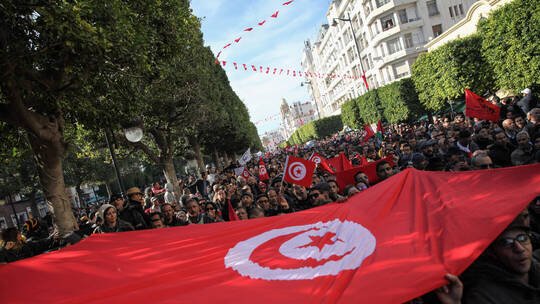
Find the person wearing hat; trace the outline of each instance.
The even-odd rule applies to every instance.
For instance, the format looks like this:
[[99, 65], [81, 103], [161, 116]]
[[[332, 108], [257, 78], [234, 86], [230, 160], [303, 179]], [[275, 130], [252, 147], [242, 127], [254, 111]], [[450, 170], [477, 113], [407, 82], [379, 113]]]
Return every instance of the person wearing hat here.
[[531, 239], [529, 228], [516, 219], [513, 223], [506, 228], [488, 248], [484, 253], [463, 275], [463, 279], [465, 288], [464, 303], [487, 303], [500, 304], [513, 303], [517, 304], [524, 303], [540, 303], [540, 265], [533, 259]]
[[101, 223], [94, 231], [94, 233], [107, 233], [118, 232], [131, 231], [135, 230], [131, 224], [119, 218], [118, 217], [116, 208], [112, 205], [108, 204], [103, 204], [98, 211], [97, 216], [102, 219]]
[[128, 200], [127, 207], [126, 205], [124, 212], [120, 213], [120, 218], [125, 221], [129, 223], [137, 230], [147, 229], [150, 225], [149, 224], [150, 220], [146, 218], [147, 216], [144, 211], [143, 207], [144, 201], [144, 196], [140, 189], [136, 187], [131, 187], [133, 188], [128, 189], [126, 193]]

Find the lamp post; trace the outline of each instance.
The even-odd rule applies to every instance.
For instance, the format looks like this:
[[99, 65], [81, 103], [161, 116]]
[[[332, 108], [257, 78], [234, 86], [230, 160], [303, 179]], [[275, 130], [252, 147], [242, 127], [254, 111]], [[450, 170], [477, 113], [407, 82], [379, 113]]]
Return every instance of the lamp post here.
[[[124, 135], [129, 142], [136, 143], [142, 140], [144, 134], [142, 127], [142, 123], [140, 120], [136, 120], [127, 125], [124, 129]], [[105, 138], [111, 157], [117, 181], [120, 191], [123, 196], [124, 192], [124, 186], [122, 182], [121, 176], [118, 165], [114, 148], [109, 137], [109, 131], [112, 135], [111, 127], [105, 130]]]
[[[357, 41], [356, 36], [353, 25], [352, 20], [349, 13], [347, 13], [347, 18], [333, 18], [333, 22], [332, 25], [333, 27], [337, 26], [337, 20], [348, 22], [349, 22], [351, 29], [359, 61], [362, 75], [361, 77], [365, 80], [365, 69], [364, 69], [362, 61], [360, 52], [360, 48]], [[378, 112], [380, 117], [382, 118], [383, 117], [382, 112], [382, 107], [380, 103], [378, 95], [377, 90], [375, 90], [375, 96], [377, 111]], [[366, 82], [366, 90], [369, 91], [369, 87], [367, 85], [367, 80]]]
[[[348, 22], [349, 22], [353, 37], [353, 39], [357, 53], [359, 62], [360, 62], [361, 74], [363, 78], [365, 74], [365, 70], [362, 62], [361, 55], [361, 51], [356, 38], [356, 33], [355, 33], [353, 25], [352, 20], [349, 13], [347, 13], [347, 18], [333, 18], [333, 22], [332, 25], [333, 27], [337, 26], [337, 20]], [[369, 87], [366, 86], [366, 88], [369, 92]]]
[[[321, 119], [321, 116], [317, 101], [317, 98], [316, 100], [314, 93], [313, 95], [315, 103], [316, 111], [317, 109], [317, 115], [318, 119]], [[305, 82], [301, 82], [301, 86], [303, 87], [305, 85], [309, 85], [313, 91], [313, 89], [311, 81], [307, 81]]]

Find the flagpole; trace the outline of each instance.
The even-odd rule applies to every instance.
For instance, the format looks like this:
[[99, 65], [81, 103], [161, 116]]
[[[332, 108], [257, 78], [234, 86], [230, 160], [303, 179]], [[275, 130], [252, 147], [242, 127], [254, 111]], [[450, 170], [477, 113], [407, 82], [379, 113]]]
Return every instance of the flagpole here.
[[283, 189], [284, 177], [285, 177], [287, 168], [288, 167], [289, 157], [290, 156], [287, 156], [284, 168], [283, 175], [280, 186], [280, 194], [284, 194], [282, 193]]

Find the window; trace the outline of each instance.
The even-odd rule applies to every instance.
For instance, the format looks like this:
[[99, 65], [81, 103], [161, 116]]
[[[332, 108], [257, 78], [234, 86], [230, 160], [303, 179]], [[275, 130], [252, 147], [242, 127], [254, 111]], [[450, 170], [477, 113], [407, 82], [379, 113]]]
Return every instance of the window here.
[[464, 11], [463, 6], [464, 5], [460, 4], [458, 5], [459, 9], [461, 15], [464, 15]]
[[376, 2], [377, 9], [378, 8], [384, 5], [385, 4], [390, 2], [390, 0], [378, 0], [374, 1]]
[[406, 9], [401, 9], [403, 10], [399, 10], [398, 13], [399, 19], [401, 24], [405, 24], [409, 22], [407, 14]]
[[443, 25], [440, 24], [432, 26], [432, 30], [433, 32], [434, 38], [437, 37], [442, 34], [443, 30], [442, 31], [442, 26]]
[[410, 48], [414, 46], [413, 37], [412, 38], [412, 33], [408, 33], [404, 35], [404, 38], [405, 48]]
[[397, 63], [393, 65], [394, 73], [396, 75], [396, 79], [397, 79], [410, 75], [409, 68], [406, 61], [402, 61], [404, 62]]
[[454, 14], [453, 9], [452, 7], [449, 7], [449, 11], [451, 19], [452, 18], [454, 18]]
[[393, 14], [390, 14], [385, 16], [380, 19], [383, 29], [383, 31], [389, 30], [395, 26], [394, 17], [393, 19]]
[[396, 39], [389, 40], [387, 43], [388, 50], [389, 54], [393, 54], [403, 49], [402, 48], [401, 43], [399, 38], [394, 38]]
[[0, 217], [0, 229], [4, 229], [8, 228], [8, 227], [5, 217]]
[[427, 7], [429, 16], [433, 16], [438, 15], [440, 14], [437, 5], [436, 0], [431, 0], [426, 2]]

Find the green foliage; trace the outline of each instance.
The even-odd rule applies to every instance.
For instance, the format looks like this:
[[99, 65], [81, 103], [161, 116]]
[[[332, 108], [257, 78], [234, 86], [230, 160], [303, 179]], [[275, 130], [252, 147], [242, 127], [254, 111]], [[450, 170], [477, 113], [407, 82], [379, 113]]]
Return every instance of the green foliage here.
[[343, 129], [343, 125], [340, 114], [335, 116], [328, 117], [318, 120], [312, 121], [306, 124], [295, 131], [287, 141], [287, 145], [291, 145], [302, 144], [307, 142], [311, 140], [322, 139], [329, 136], [334, 134]]
[[488, 63], [492, 66], [498, 87], [517, 91], [534, 84], [540, 83], [540, 39], [540, 0], [515, 0], [492, 12], [488, 19], [480, 23], [479, 34], [484, 38], [482, 42], [482, 51]]
[[362, 125], [356, 99], [351, 99], [343, 104], [341, 110], [341, 116], [343, 124], [353, 129], [357, 129], [361, 128]]
[[436, 111], [442, 109], [446, 101], [456, 99], [462, 97], [464, 93], [464, 89], [468, 88], [475, 92], [482, 94], [488, 90], [492, 89], [494, 82], [492, 68], [485, 59], [481, 51], [482, 47], [482, 39], [481, 35], [473, 35], [468, 37], [454, 40], [431, 52], [420, 55], [412, 68], [412, 77], [420, 99], [421, 103], [428, 109]]
[[383, 109], [383, 114], [386, 121], [393, 124], [417, 118], [423, 114], [423, 110], [418, 98], [418, 96], [411, 78], [407, 78], [396, 82], [389, 84], [377, 89], [380, 102]]
[[377, 106], [378, 101], [378, 93], [376, 89], [374, 89], [369, 91], [365, 94], [361, 96], [356, 100], [357, 106], [359, 110], [359, 114], [362, 121], [368, 124], [375, 123], [382, 119], [380, 112]]

